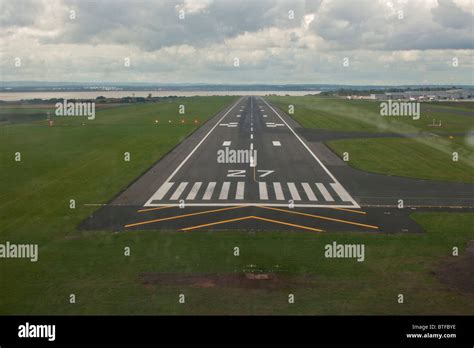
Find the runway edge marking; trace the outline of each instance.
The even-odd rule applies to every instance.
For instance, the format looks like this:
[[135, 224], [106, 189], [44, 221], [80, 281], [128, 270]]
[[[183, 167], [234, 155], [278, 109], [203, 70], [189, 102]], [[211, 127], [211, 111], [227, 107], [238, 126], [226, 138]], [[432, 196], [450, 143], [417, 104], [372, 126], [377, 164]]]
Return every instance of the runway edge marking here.
[[[340, 183], [335, 177], [326, 167], [322, 162], [313, 152], [309, 147], [298, 135], [289, 125], [283, 118], [265, 99], [261, 98], [260, 99], [282, 120], [282, 121], [290, 130], [295, 136], [303, 145], [307, 150], [320, 165], [323, 169], [331, 178], [336, 183], [343, 187]], [[356, 208], [360, 208], [359, 204], [358, 204], [354, 199], [350, 194], [351, 202], [354, 206], [352, 207]]]
[[[188, 155], [178, 166], [172, 173], [165, 181], [162, 185], [164, 185], [170, 182], [170, 181], [187, 161], [194, 153], [207, 138], [221, 122], [238, 104], [242, 101], [243, 97], [237, 100], [225, 113], [216, 123], [210, 130], [193, 149]], [[150, 206], [152, 201], [154, 200], [153, 195], [154, 197], [154, 193], [144, 205], [145, 206]], [[157, 189], [160, 190], [161, 186]]]

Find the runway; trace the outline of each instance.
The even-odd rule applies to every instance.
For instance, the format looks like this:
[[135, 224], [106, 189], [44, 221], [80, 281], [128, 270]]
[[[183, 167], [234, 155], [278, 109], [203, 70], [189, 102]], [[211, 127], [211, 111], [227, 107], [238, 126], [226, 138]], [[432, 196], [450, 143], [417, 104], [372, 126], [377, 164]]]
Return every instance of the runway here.
[[[321, 131], [304, 129], [284, 112], [257, 96], [247, 96], [226, 107], [169, 152], [109, 203], [99, 209], [80, 225], [81, 229], [135, 230], [140, 229], [193, 231], [198, 230], [291, 230], [315, 232], [350, 231], [397, 233], [418, 233], [423, 231], [409, 216], [416, 211], [472, 211], [474, 207], [473, 184], [439, 182], [368, 173], [351, 168], [324, 145], [324, 141], [341, 137], [371, 137], [375, 134]], [[243, 162], [226, 155], [233, 152], [245, 154]], [[400, 198], [406, 203], [402, 209], [398, 205]]]
[[[259, 97], [244, 97], [237, 102], [220, 118], [195, 147], [189, 150], [189, 154], [171, 170], [170, 174], [153, 194], [145, 203], [146, 207], [181, 204], [191, 206], [246, 206], [264, 204], [268, 206], [292, 207], [338, 207], [359, 208], [358, 204], [288, 123], [288, 116], [280, 113]], [[249, 153], [250, 163], [218, 163], [218, 151], [224, 152]]]

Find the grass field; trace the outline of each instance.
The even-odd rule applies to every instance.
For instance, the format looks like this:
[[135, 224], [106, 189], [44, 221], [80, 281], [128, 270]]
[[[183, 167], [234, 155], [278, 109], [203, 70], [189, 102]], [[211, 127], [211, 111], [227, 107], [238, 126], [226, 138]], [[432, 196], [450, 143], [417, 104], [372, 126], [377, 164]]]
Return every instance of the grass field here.
[[[59, 238], [40, 247], [40, 260], [35, 265], [26, 260], [2, 262], [1, 313], [47, 314], [463, 314], [474, 314], [474, 294], [465, 293], [440, 282], [433, 272], [450, 257], [451, 248], [456, 245], [462, 250], [474, 234], [471, 228], [474, 222], [474, 214], [448, 214], [416, 214], [415, 218], [427, 228], [428, 233], [421, 235], [390, 235], [355, 233], [339, 233], [317, 234], [301, 232], [215, 232], [183, 233], [148, 231], [113, 234], [101, 232]], [[287, 283], [274, 290], [252, 288], [195, 286], [175, 284], [163, 285], [143, 284], [140, 275], [144, 273], [166, 273], [175, 275], [208, 273], [229, 274], [249, 269], [249, 265], [255, 265], [255, 270], [263, 272], [277, 271], [286, 277]], [[366, 250], [366, 261], [327, 259], [323, 257], [324, 245], [333, 241], [340, 243], [364, 243]], [[182, 292], [186, 297], [186, 305], [178, 304], [178, 296]], [[131, 247], [131, 257], [122, 256], [125, 245]], [[76, 294], [77, 303], [73, 305], [68, 303], [70, 293]], [[235, 257], [232, 252], [234, 246], [240, 246], [241, 256]], [[296, 302], [290, 305], [287, 301], [289, 293], [295, 294]], [[405, 304], [397, 304], [398, 293], [404, 294]], [[307, 285], [295, 285], [302, 277], [307, 281]]]
[[[349, 165], [362, 170], [377, 173], [425, 179], [460, 182], [474, 183], [474, 160], [472, 152], [468, 152], [463, 144], [464, 138], [451, 140], [451, 152], [446, 153], [431, 145], [436, 145], [437, 141], [447, 142], [447, 139], [429, 139], [429, 145], [416, 139], [402, 138], [391, 138], [373, 139], [361, 139], [341, 140], [328, 142], [329, 147], [342, 158], [344, 152], [349, 153]], [[455, 150], [459, 153], [459, 159], [456, 163], [452, 159], [452, 154]]]
[[[39, 243], [39, 261], [34, 263], [24, 259], [0, 259], [0, 314], [474, 314], [474, 296], [439, 281], [436, 274], [439, 266], [449, 260], [452, 247], [458, 246], [462, 255], [468, 242], [474, 238], [474, 213], [415, 213], [414, 218], [428, 230], [426, 234], [325, 233], [319, 234], [300, 232], [188, 232], [132, 231], [115, 234], [107, 231], [80, 232], [76, 226], [96, 209], [82, 204], [106, 202], [210, 116], [234, 100], [226, 97], [189, 98], [154, 104], [135, 105], [100, 111], [93, 122], [78, 118], [58, 118], [52, 128], [43, 123], [16, 124], [0, 127], [0, 191], [4, 198], [0, 202], [0, 243]], [[164, 286], [144, 281], [143, 274], [170, 273], [178, 278], [184, 274], [235, 274], [251, 268], [251, 264], [256, 271], [280, 273], [286, 282], [274, 290], [267, 289], [181, 285], [177, 283]], [[324, 245], [333, 241], [340, 243], [364, 243], [366, 247], [366, 262], [324, 258]], [[186, 105], [186, 116], [179, 116], [177, 106], [182, 103]], [[77, 199], [77, 209], [69, 209], [69, 198]], [[186, 304], [178, 304], [178, 293], [186, 294]], [[296, 302], [290, 305], [287, 300], [289, 292], [295, 294]], [[124, 162], [122, 154], [127, 151], [131, 153], [131, 162]], [[405, 294], [405, 304], [397, 304], [398, 293]], [[232, 253], [234, 246], [240, 246], [241, 256], [235, 257]], [[21, 152], [22, 162], [14, 162], [14, 152]], [[76, 294], [76, 304], [68, 303], [70, 293]], [[124, 257], [125, 246], [131, 247], [131, 256]]]
[[[378, 101], [358, 100], [348, 100], [341, 98], [335, 98], [313, 97], [309, 96], [297, 97], [270, 97], [266, 98], [284, 111], [288, 113], [288, 105], [294, 105], [294, 117], [303, 127], [308, 128], [349, 131], [384, 132], [407, 133], [417, 133], [421, 131], [431, 132], [443, 135], [449, 135], [459, 132], [463, 133], [474, 130], [474, 117], [466, 115], [466, 111], [474, 112], [474, 103], [469, 104], [465, 103], [455, 106], [451, 103], [443, 107], [431, 103], [421, 103], [420, 119], [414, 120], [408, 117], [380, 117], [380, 105]], [[433, 117], [436, 123], [441, 121], [443, 127], [437, 128], [428, 126], [433, 123]]]
[[[341, 140], [328, 142], [328, 146], [339, 155], [348, 152], [350, 157], [349, 165], [362, 170], [384, 174], [436, 180], [460, 182], [474, 182], [474, 135], [466, 133], [474, 131], [474, 114], [467, 115], [473, 110], [474, 103], [467, 102], [459, 103], [421, 103], [421, 118], [417, 120], [401, 117], [381, 117], [379, 113], [379, 102], [362, 100], [348, 100], [340, 98], [303, 97], [272, 97], [268, 99], [276, 103], [282, 110], [287, 111], [290, 104], [295, 106], [294, 118], [305, 128], [325, 129], [339, 131], [351, 131], [408, 133], [413, 134], [424, 132], [434, 133], [439, 136], [426, 136], [414, 138], [370, 138]], [[441, 120], [443, 127], [439, 128], [428, 127], [434, 117], [437, 123]], [[459, 161], [453, 162], [453, 151], [459, 154]]]

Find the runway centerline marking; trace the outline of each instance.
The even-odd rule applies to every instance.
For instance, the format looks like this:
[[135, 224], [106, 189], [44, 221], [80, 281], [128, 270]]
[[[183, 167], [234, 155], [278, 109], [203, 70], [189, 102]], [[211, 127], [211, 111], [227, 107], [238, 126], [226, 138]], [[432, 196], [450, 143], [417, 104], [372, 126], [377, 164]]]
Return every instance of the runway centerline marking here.
[[[280, 119], [288, 128], [293, 134], [301, 143], [312, 156], [319, 164], [323, 169], [331, 178], [336, 183], [342, 186], [336, 178], [326, 167], [322, 162], [313, 152], [308, 146], [289, 125], [284, 119], [266, 100], [262, 98], [260, 98]], [[350, 201], [356, 208], [360, 208], [360, 207], [356, 201], [354, 200], [352, 196], [350, 196]]]
[[[334, 183], [324, 181], [319, 192], [313, 187], [309, 187], [311, 193], [306, 186], [301, 187], [302, 183], [298, 182], [291, 183], [292, 188], [287, 187], [288, 183], [276, 178], [273, 180], [278, 183], [268, 182], [267, 192], [268, 198], [265, 202], [258, 199], [248, 199], [253, 196], [243, 192], [239, 193], [238, 188], [236, 192], [229, 189], [230, 191], [228, 195], [231, 198], [227, 200], [221, 199], [219, 202], [219, 193], [222, 181], [214, 179], [214, 183], [207, 183], [203, 180], [202, 186], [198, 187], [193, 191], [190, 187], [194, 184], [191, 179], [185, 177], [183, 181], [188, 183], [187, 186], [181, 182], [175, 179], [173, 182], [165, 181], [162, 185], [149, 200], [145, 203], [145, 207], [162, 206], [174, 205], [175, 201], [170, 199], [173, 198], [177, 199], [184, 198], [190, 188], [194, 193], [195, 197], [199, 200], [186, 205], [193, 206], [227, 206], [244, 205], [249, 206], [263, 204], [268, 206], [285, 207], [288, 205], [283, 204], [285, 199], [292, 199], [297, 200], [299, 204], [295, 203], [295, 207], [332, 208], [360, 208], [350, 195], [341, 185], [335, 180]], [[216, 124], [212, 125], [212, 127], [193, 149], [187, 155], [181, 163], [176, 167], [171, 175], [173, 176], [177, 174], [179, 170], [183, 168], [184, 163], [190, 159], [193, 154], [197, 151], [199, 146], [202, 148], [206, 148], [209, 144], [202, 144], [208, 138], [212, 135], [219, 138], [224, 134], [220, 131], [216, 131], [215, 128], [222, 122], [228, 122], [227, 125], [232, 126], [244, 127], [246, 125], [241, 122], [238, 126], [237, 122], [230, 122], [231, 120], [225, 120], [226, 115], [235, 116], [236, 112], [230, 114], [233, 110], [239, 107], [242, 100], [247, 100], [247, 107], [248, 105], [248, 98], [243, 98], [235, 104], [230, 106], [224, 113]], [[273, 107], [269, 105], [270, 108], [284, 123], [277, 124], [283, 126], [286, 124], [288, 128], [310, 153], [314, 158], [315, 156], [307, 146], [282, 117]], [[233, 134], [229, 140], [220, 139], [222, 146], [229, 146], [234, 143]], [[253, 141], [257, 137], [254, 137], [253, 128], [255, 127], [251, 127], [252, 131], [250, 135], [251, 144], [250, 145], [250, 149], [254, 149], [256, 147]], [[250, 190], [260, 189], [253, 186], [257, 184], [252, 182], [246, 185], [245, 190]], [[268, 140], [272, 141], [273, 146], [282, 146], [281, 141], [268, 139]], [[334, 179], [331, 173], [316, 159], [323, 169], [330, 177]], [[326, 194], [326, 202], [322, 201], [321, 204], [317, 204], [318, 198], [319, 200]], [[253, 96], [251, 99], [251, 116], [253, 116]], [[341, 198], [343, 202], [348, 202], [343, 204], [339, 204], [339, 198]], [[261, 98], [262, 103], [269, 104]], [[273, 126], [278, 123], [270, 122]], [[272, 115], [271, 120], [276, 120]], [[224, 132], [232, 132], [225, 130], [221, 130]], [[328, 179], [324, 174], [324, 180]], [[165, 200], [165, 198], [170, 196], [172, 197]], [[331, 189], [329, 186], [323, 187], [326, 185], [331, 185]], [[242, 117], [247, 116], [242, 113]], [[235, 184], [231, 183], [231, 188]], [[258, 172], [257, 171], [254, 167], [254, 172]], [[212, 134], [213, 131], [218, 134]], [[211, 143], [210, 146], [216, 146]], [[207, 151], [205, 149], [199, 151]], [[310, 184], [314, 186], [314, 182]], [[312, 192], [314, 196], [310, 196]], [[272, 111], [267, 110], [267, 113]], [[168, 180], [172, 177], [170, 176]], [[236, 193], [234, 197], [232, 196]]]
[[243, 99], [241, 98], [231, 107], [225, 113], [216, 123], [209, 131], [193, 149], [188, 155], [178, 166], [172, 173], [165, 181], [165, 183], [168, 183], [182, 167], [195, 152], [208, 137], [221, 122], [241, 101]]

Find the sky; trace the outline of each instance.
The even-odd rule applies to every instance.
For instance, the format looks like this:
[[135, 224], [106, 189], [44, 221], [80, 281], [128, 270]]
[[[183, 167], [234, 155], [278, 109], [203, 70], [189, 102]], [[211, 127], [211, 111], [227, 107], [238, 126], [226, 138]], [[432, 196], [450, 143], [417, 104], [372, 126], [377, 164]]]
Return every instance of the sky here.
[[474, 0], [291, 0], [287, 1], [267, 0], [90, 0], [0, 0], [0, 76], [2, 81], [115, 82], [250, 84], [295, 84], [300, 83], [370, 85], [432, 84], [474, 84]]

